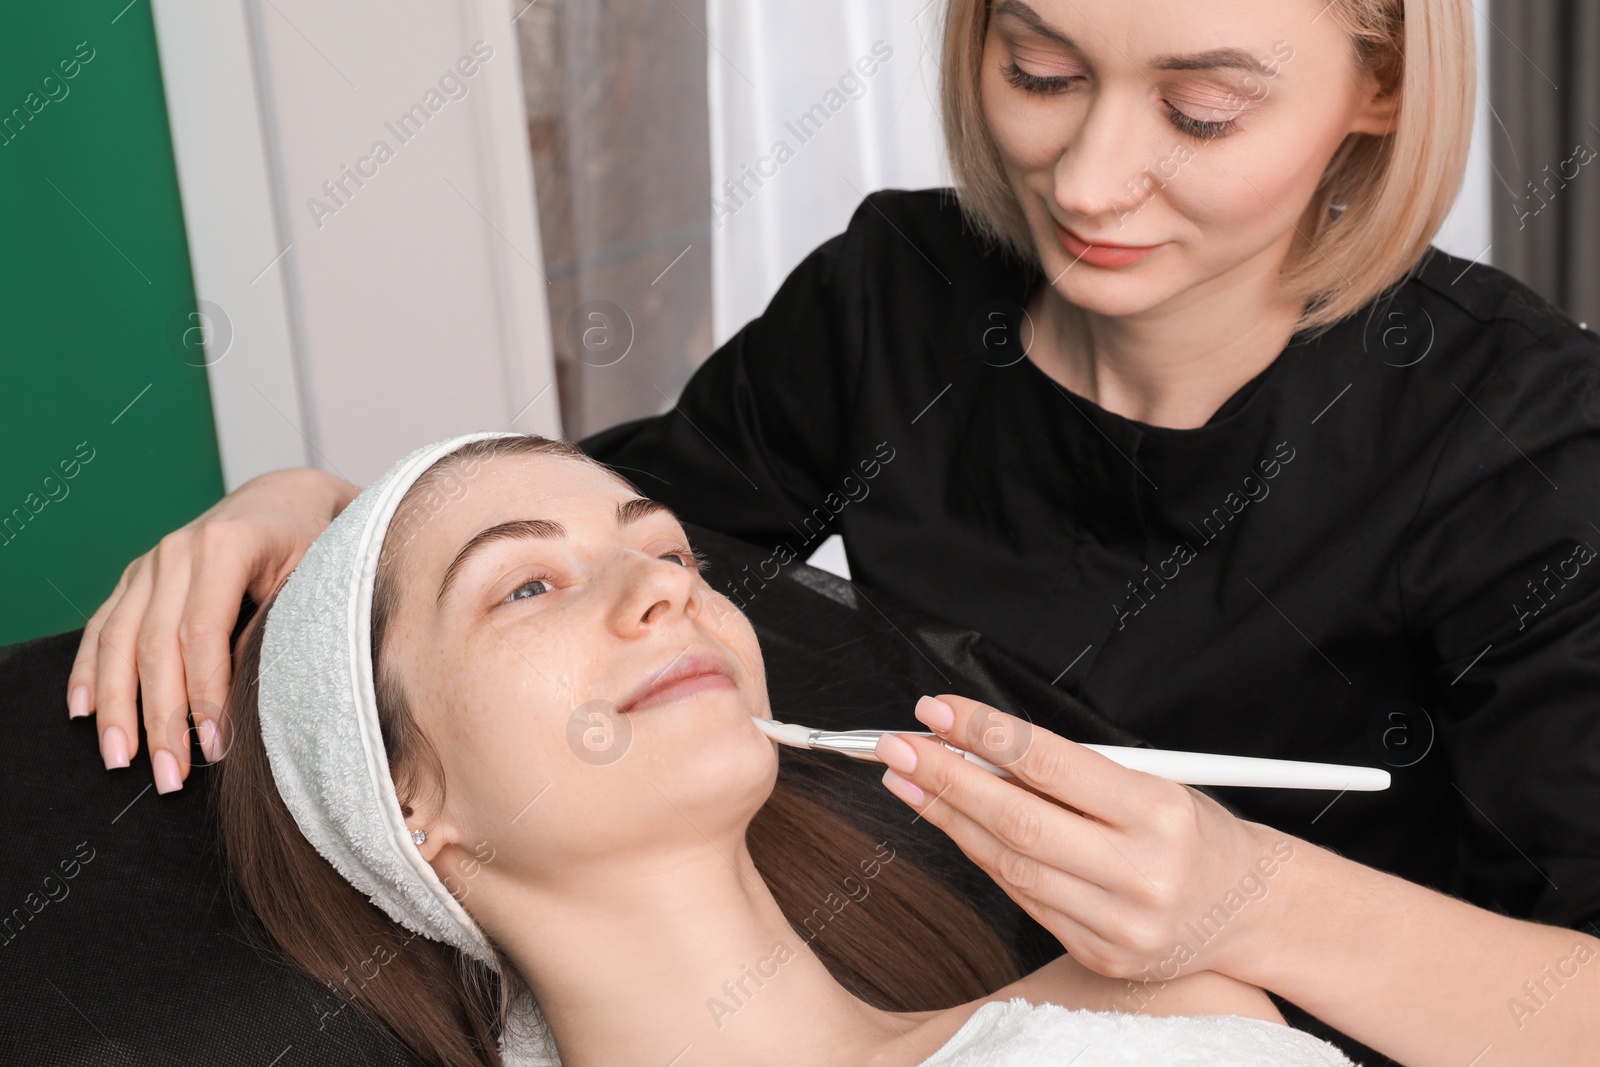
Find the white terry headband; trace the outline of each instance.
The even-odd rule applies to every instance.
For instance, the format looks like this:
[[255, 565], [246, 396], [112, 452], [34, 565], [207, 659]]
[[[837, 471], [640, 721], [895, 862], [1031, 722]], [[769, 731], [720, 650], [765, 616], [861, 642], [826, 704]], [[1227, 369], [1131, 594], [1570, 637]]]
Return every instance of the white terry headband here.
[[[371, 639], [371, 613], [374, 583], [385, 534], [405, 492], [436, 461], [474, 440], [524, 435], [492, 431], [462, 435], [416, 449], [361, 492], [310, 546], [272, 601], [264, 625], [258, 700], [260, 728], [277, 788], [303, 835], [340, 874], [396, 922], [417, 934], [452, 945], [493, 968], [498, 964], [481, 929], [447, 889], [411, 839], [390, 773], [375, 700]], [[509, 1067], [559, 1065], [541, 1013], [516, 975], [501, 975], [519, 989], [500, 1049]]]

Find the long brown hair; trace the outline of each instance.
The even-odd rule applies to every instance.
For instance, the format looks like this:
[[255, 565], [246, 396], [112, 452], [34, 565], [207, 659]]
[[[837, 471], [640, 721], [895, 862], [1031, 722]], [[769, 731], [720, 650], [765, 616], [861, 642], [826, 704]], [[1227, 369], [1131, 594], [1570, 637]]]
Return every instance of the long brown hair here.
[[[408, 932], [345, 880], [303, 837], [277, 790], [259, 730], [257, 696], [264, 621], [274, 599], [269, 596], [241, 635], [229, 696], [230, 748], [218, 768], [215, 801], [222, 846], [238, 895], [287, 959], [389, 1028], [425, 1061], [442, 1067], [501, 1066], [496, 1044], [505, 1024], [510, 992], [492, 969], [454, 948]], [[980, 998], [1020, 976], [1014, 955], [972, 909], [903, 856], [873, 866], [870, 906], [825, 907], [823, 903], [863, 878], [862, 858], [875, 855], [873, 839], [781, 775], [772, 794], [753, 819], [745, 838], [755, 864], [793, 928], [841, 984], [868, 1003], [889, 1011], [933, 1010]], [[408, 811], [419, 783], [430, 780], [443, 789], [442, 766], [382, 656], [383, 639], [396, 611], [399, 586], [390, 543], [400, 526], [391, 525], [375, 581], [372, 626], [375, 692], [391, 772], [403, 810]], [[593, 462], [566, 443], [528, 435], [471, 442], [432, 466], [407, 492], [397, 516], [416, 517], [427, 501], [481, 461], [504, 455], [549, 454]], [[496, 945], [495, 954], [502, 972], [511, 973], [513, 964]], [[915, 968], [894, 965], [905, 958], [920, 961]]]

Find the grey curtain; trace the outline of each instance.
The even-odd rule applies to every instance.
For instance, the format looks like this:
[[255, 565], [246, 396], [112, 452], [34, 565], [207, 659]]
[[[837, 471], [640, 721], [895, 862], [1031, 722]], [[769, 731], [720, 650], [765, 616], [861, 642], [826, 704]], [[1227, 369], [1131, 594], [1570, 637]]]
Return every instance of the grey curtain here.
[[704, 0], [509, 0], [519, 42], [561, 411], [565, 435], [575, 439], [625, 420], [667, 410], [696, 366], [712, 351], [710, 157], [706, 73], [707, 44]]
[[1491, 263], [1515, 275], [1591, 329], [1600, 329], [1600, 4], [1593, 0], [1493, 0], [1488, 10], [1491, 23], [1488, 33], [1491, 158], [1496, 173]]

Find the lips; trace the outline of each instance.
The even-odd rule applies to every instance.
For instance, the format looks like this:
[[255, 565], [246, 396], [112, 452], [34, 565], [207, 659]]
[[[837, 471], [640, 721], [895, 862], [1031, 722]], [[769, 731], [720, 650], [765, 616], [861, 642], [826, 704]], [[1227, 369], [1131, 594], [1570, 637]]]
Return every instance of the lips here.
[[731, 671], [722, 659], [704, 652], [681, 654], [650, 673], [643, 682], [619, 708], [623, 713], [639, 710], [704, 692], [735, 687]]
[[1053, 220], [1056, 233], [1065, 250], [1073, 257], [1075, 262], [1084, 262], [1093, 266], [1110, 268], [1125, 266], [1141, 261], [1159, 248], [1160, 244], [1143, 246], [1125, 245], [1086, 240]]
[[1082, 238], [1076, 231], [1063, 227], [1068, 234], [1082, 243], [1101, 248], [1141, 250], [1156, 247], [1153, 245], [1141, 246], [1107, 241], [1103, 240]]

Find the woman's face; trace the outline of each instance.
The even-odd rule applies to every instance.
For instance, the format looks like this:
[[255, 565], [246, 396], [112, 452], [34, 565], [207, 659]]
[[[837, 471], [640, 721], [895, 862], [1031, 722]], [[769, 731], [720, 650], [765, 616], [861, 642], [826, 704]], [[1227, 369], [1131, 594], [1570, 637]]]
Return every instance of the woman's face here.
[[664, 506], [643, 499], [605, 471], [572, 458], [536, 455], [483, 460], [458, 480], [460, 495], [420, 521], [398, 514], [390, 529], [408, 532], [385, 566], [400, 566], [402, 595], [382, 649], [385, 669], [395, 672], [416, 719], [443, 762], [444, 803], [424, 787], [413, 801], [412, 825], [429, 830], [424, 852], [458, 897], [471, 890], [482, 859], [497, 873], [529, 885], [570, 885], [588, 865], [597, 874], [619, 856], [669, 855], [675, 844], [741, 833], [773, 787], [777, 765], [774, 747], [749, 720], [770, 715], [759, 645], [746, 618], [701, 578], [680, 523]]
[[[980, 88], [983, 110], [1035, 242], [1045, 276], [1068, 302], [1105, 315], [1136, 315], [1172, 302], [1196, 303], [1255, 276], [1273, 277], [1299, 231], [1310, 233], [1303, 217], [1329, 160], [1348, 133], [1384, 133], [1389, 127], [1390, 105], [1370, 99], [1368, 81], [1358, 75], [1353, 43], [1317, 0], [995, 0], [984, 44]], [[1107, 256], [1084, 243], [1135, 246], [1143, 250]]]

